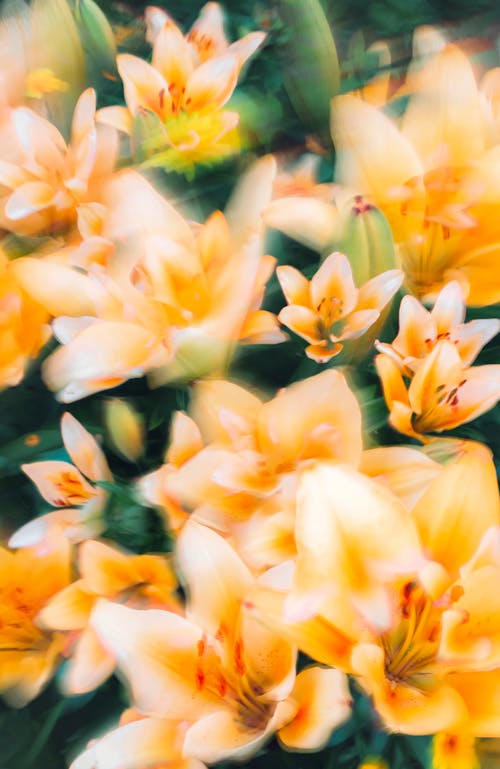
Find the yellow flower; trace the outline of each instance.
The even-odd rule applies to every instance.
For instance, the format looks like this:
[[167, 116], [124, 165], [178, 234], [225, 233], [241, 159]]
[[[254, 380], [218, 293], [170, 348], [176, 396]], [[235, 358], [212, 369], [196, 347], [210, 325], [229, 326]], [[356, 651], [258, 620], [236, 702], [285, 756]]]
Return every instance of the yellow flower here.
[[66, 82], [58, 78], [54, 75], [53, 71], [47, 68], [41, 68], [30, 71], [26, 78], [26, 96], [30, 98], [41, 99], [46, 93], [61, 92], [68, 90], [69, 86]]
[[42, 549], [28, 548], [14, 553], [0, 547], [0, 692], [9, 704], [20, 707], [36, 697], [51, 675], [58, 657], [64, 649], [64, 637], [59, 633], [45, 630], [37, 623], [37, 614], [51, 597], [70, 582], [70, 555], [68, 543], [62, 538], [54, 537], [47, 541]]
[[[455, 344], [445, 339], [437, 342], [433, 350], [421, 361], [415, 374], [406, 370], [403, 374], [393, 357], [384, 353], [376, 356], [375, 363], [382, 385], [386, 402], [390, 412], [389, 423], [400, 432], [424, 440], [424, 436], [429, 433], [452, 429], [475, 418], [492, 408], [500, 397], [500, 365], [496, 364], [472, 367], [465, 366]], [[411, 376], [409, 386], [404, 377]]]
[[389, 355], [398, 365], [402, 373], [408, 372], [411, 376], [440, 340], [447, 340], [454, 344], [464, 366], [471, 365], [481, 349], [500, 330], [500, 321], [496, 319], [481, 319], [464, 323], [465, 315], [465, 306], [462, 288], [456, 280], [445, 285], [437, 297], [433, 308], [430, 312], [414, 297], [407, 295], [401, 301], [399, 312], [399, 328], [398, 335], [391, 344], [376, 342], [376, 346], [379, 352]]
[[8, 192], [3, 194], [3, 202], [0, 220], [3, 228], [22, 235], [57, 234], [66, 231], [76, 225], [78, 216], [84, 213], [84, 204], [95, 203], [99, 198], [102, 184], [112, 172], [116, 150], [115, 132], [98, 131], [95, 122], [96, 95], [93, 89], [87, 89], [80, 97], [75, 107], [71, 129], [71, 140], [68, 145], [55, 126], [28, 108], [20, 107], [12, 111], [12, 119], [17, 147], [14, 156], [0, 162], [0, 183]]
[[105, 645], [116, 657], [120, 668], [131, 684], [136, 708], [150, 716], [181, 719], [188, 725], [183, 742], [183, 753], [208, 764], [230, 758], [245, 759], [254, 753], [272, 733], [279, 730], [281, 742], [295, 748], [313, 749], [324, 745], [332, 729], [350, 714], [350, 701], [345, 677], [337, 671], [315, 668], [304, 670], [297, 678], [295, 671], [296, 650], [291, 644], [264, 626], [249, 614], [244, 600], [255, 580], [229, 543], [213, 531], [191, 521], [179, 536], [176, 554], [188, 591], [187, 619], [163, 610], [139, 611], [104, 601], [98, 603], [91, 616], [92, 627]]
[[491, 94], [487, 97], [477, 86], [470, 63], [464, 54], [455, 45], [446, 45], [439, 51], [427, 57], [421, 69], [419, 61], [410, 69], [408, 88], [412, 93], [399, 127], [377, 108], [351, 95], [338, 96], [332, 103], [332, 136], [337, 152], [337, 180], [359, 193], [368, 195], [382, 210], [390, 222], [399, 251], [409, 290], [420, 298], [433, 299], [446, 282], [455, 279], [462, 283], [469, 305], [485, 305], [499, 300], [498, 257], [500, 242], [498, 228], [491, 215], [492, 207], [497, 205], [500, 194], [498, 183], [498, 146], [491, 143]]
[[157, 8], [149, 8], [146, 15], [149, 39], [153, 44], [152, 64], [129, 54], [120, 54], [117, 58], [117, 65], [124, 84], [126, 107], [114, 106], [100, 110], [98, 119], [130, 134], [133, 132], [134, 119], [140, 119], [143, 111], [157, 117], [160, 123], [158, 132], [159, 145], [153, 137], [155, 147], [148, 153], [148, 131], [146, 126], [143, 149], [147, 155], [152, 154], [151, 162], [180, 170], [188, 170], [197, 162], [207, 162], [234, 152], [239, 147], [235, 129], [239, 119], [239, 114], [221, 109], [233, 93], [242, 66], [261, 44], [265, 35], [259, 32], [251, 33], [235, 43], [228, 45], [224, 35], [220, 7], [215, 3], [209, 3], [203, 9], [200, 17], [186, 37], [165, 12]]
[[62, 531], [70, 541], [75, 542], [100, 534], [103, 528], [102, 512], [106, 501], [106, 492], [91, 482], [111, 480], [111, 474], [104, 455], [94, 437], [68, 412], [63, 415], [61, 422], [61, 432], [65, 448], [74, 464], [58, 460], [46, 460], [22, 465], [21, 469], [35, 484], [42, 497], [52, 505], [63, 509], [51, 512], [34, 519], [23, 526], [12, 535], [9, 543], [11, 547], [24, 547], [43, 541], [55, 529]]
[[70, 658], [65, 670], [64, 685], [65, 692], [72, 694], [82, 693], [96, 688], [114, 671], [115, 659], [102, 645], [89, 624], [90, 614], [100, 597], [140, 609], [161, 607], [175, 612], [178, 608], [174, 593], [177, 583], [169, 564], [160, 556], [127, 554], [102, 542], [89, 539], [80, 546], [78, 554], [78, 569], [80, 577], [51, 598], [39, 614], [38, 623], [46, 629], [70, 632], [69, 645], [71, 649]]
[[480, 769], [480, 765], [475, 747], [476, 740], [470, 735], [449, 734], [440, 732], [433, 739], [432, 769]]
[[280, 311], [278, 318], [285, 325], [310, 343], [306, 350], [306, 355], [320, 364], [326, 362], [343, 350], [342, 341], [358, 338], [377, 321], [382, 310], [399, 288], [404, 276], [399, 270], [390, 270], [371, 279], [358, 290], [355, 286], [349, 261], [345, 255], [338, 252], [330, 255], [323, 263], [310, 282], [295, 268], [288, 266], [278, 266], [277, 275], [289, 306]]

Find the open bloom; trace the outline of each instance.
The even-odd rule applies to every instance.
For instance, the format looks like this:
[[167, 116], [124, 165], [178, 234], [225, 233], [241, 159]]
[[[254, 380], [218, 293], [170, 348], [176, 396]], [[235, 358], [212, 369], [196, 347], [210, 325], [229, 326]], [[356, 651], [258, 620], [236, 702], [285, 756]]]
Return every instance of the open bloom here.
[[0, 547], [0, 693], [10, 705], [23, 706], [37, 695], [51, 676], [58, 658], [64, 647], [64, 635], [44, 629], [37, 623], [37, 614], [51, 597], [70, 582], [70, 558], [69, 545], [63, 538], [53, 537], [38, 548], [28, 548], [15, 552]]
[[[470, 446], [431, 482], [411, 513], [390, 493], [345, 466], [322, 462], [303, 472], [298, 491], [297, 534], [298, 559], [292, 586], [257, 591], [252, 600], [258, 612], [313, 658], [332, 663], [354, 674], [365, 691], [372, 696], [376, 710], [390, 730], [410, 734], [432, 734], [438, 731], [465, 736], [498, 736], [500, 725], [496, 704], [500, 689], [498, 658], [498, 598], [493, 596], [498, 560], [500, 502], [494, 466], [485, 448]], [[477, 505], [477, 489], [481, 489], [481, 509]]]
[[357, 338], [366, 332], [378, 319], [382, 310], [398, 290], [403, 280], [403, 273], [398, 270], [390, 270], [371, 279], [358, 290], [355, 286], [349, 261], [345, 255], [338, 252], [330, 255], [323, 263], [310, 282], [295, 268], [288, 266], [278, 266], [277, 275], [289, 306], [280, 311], [278, 318], [285, 325], [310, 343], [306, 350], [306, 355], [319, 363], [324, 363], [342, 351], [344, 341]]
[[465, 306], [462, 289], [458, 281], [452, 281], [444, 286], [437, 298], [433, 308], [429, 311], [414, 297], [407, 295], [401, 301], [399, 312], [399, 333], [391, 344], [376, 342], [377, 350], [392, 357], [403, 372], [415, 372], [423, 360], [434, 348], [440, 340], [447, 340], [454, 344], [465, 367], [471, 365], [481, 349], [500, 330], [500, 321], [496, 319], [480, 319], [464, 323], [465, 315]]
[[[293, 747], [315, 747], [327, 740], [329, 731], [349, 714], [349, 700], [344, 678], [336, 671], [318, 670], [315, 676], [308, 671], [303, 672], [310, 680], [299, 689], [295, 682], [295, 647], [248, 615], [244, 599], [253, 582], [252, 576], [227, 542], [206, 527], [190, 522], [179, 538], [177, 556], [189, 593], [186, 618], [158, 610], [140, 612], [106, 602], [98, 603], [90, 621], [102, 641], [117, 657], [119, 667], [130, 682], [135, 704], [143, 714], [160, 718], [180, 718], [189, 724], [184, 738], [183, 754], [210, 763], [232, 757], [243, 759], [256, 751], [266, 738], [302, 713], [301, 724], [289, 734]], [[316, 708], [311, 704], [316, 696], [323, 705]], [[282, 742], [287, 743], [287, 732], [281, 732]]]
[[359, 193], [365, 194], [379, 206], [388, 218], [398, 247], [408, 289], [418, 297], [433, 299], [446, 282], [456, 279], [463, 285], [469, 305], [484, 305], [498, 301], [500, 282], [497, 277], [500, 234], [491, 212], [499, 198], [497, 165], [499, 156], [496, 135], [492, 128], [492, 105], [495, 100], [494, 79], [489, 78], [489, 93], [478, 87], [469, 61], [456, 45], [446, 45], [442, 49], [410, 67], [408, 86], [411, 95], [401, 122], [397, 125], [379, 109], [349, 94], [337, 97], [332, 103], [332, 136], [337, 152], [337, 180]]
[[115, 666], [115, 660], [102, 645], [89, 624], [92, 609], [100, 597], [141, 609], [159, 607], [177, 612], [177, 603], [173, 595], [177, 585], [174, 574], [165, 559], [159, 556], [127, 554], [102, 542], [89, 539], [80, 546], [78, 554], [78, 570], [81, 577], [63, 589], [49, 600], [37, 618], [41, 627], [61, 631], [70, 631], [70, 659], [65, 669], [64, 688], [67, 693], [74, 694], [92, 690], [101, 684], [112, 672]]
[[148, 38], [153, 44], [152, 64], [128, 53], [117, 56], [117, 66], [123, 81], [127, 107], [108, 107], [100, 111], [99, 119], [131, 134], [135, 118], [146, 112], [156, 117], [156, 150], [160, 153], [157, 159], [176, 168], [189, 167], [193, 162], [206, 161], [231, 152], [238, 148], [234, 130], [239, 120], [239, 114], [221, 109], [232, 95], [243, 63], [254, 53], [266, 36], [262, 33], [251, 33], [232, 45], [228, 45], [224, 34], [220, 9], [217, 3], [208, 3], [186, 38], [172, 19], [158, 7], [147, 10]]
[[343, 376], [336, 371], [329, 370], [280, 390], [276, 397], [264, 402], [250, 391], [228, 381], [212, 380], [196, 384], [189, 416], [179, 412], [174, 417], [164, 466], [140, 480], [141, 493], [163, 510], [171, 527], [178, 530], [185, 523], [186, 511], [194, 511], [197, 517], [230, 530], [237, 539], [239, 552], [256, 568], [280, 562], [295, 555], [294, 518], [296, 474], [299, 469], [317, 458], [332, 458], [358, 466], [361, 455], [361, 416], [359, 407]]
[[420, 438], [429, 433], [452, 429], [475, 418], [492, 408], [500, 398], [500, 365], [496, 364], [472, 367], [465, 366], [455, 345], [446, 339], [438, 341], [433, 350], [421, 362], [408, 384], [408, 370], [403, 373], [393, 357], [384, 353], [376, 356], [375, 362], [382, 384], [385, 400], [390, 411], [389, 422], [397, 430], [407, 435]]
[[52, 505], [62, 509], [41, 516], [27, 523], [11, 536], [10, 547], [24, 547], [41, 541], [55, 528], [61, 530], [70, 541], [75, 542], [100, 534], [104, 525], [101, 516], [106, 500], [106, 492], [91, 482], [111, 480], [111, 474], [105, 457], [96, 440], [68, 411], [63, 416], [61, 422], [61, 433], [65, 448], [74, 464], [59, 460], [46, 460], [22, 465], [21, 469], [34, 482], [43, 498]]
[[141, 176], [131, 171], [118, 175], [108, 187], [109, 204], [104, 236], [119, 247], [105, 274], [96, 275], [94, 280], [95, 316], [80, 318], [58, 317], [53, 326], [55, 334], [64, 345], [48, 358], [43, 369], [45, 381], [61, 400], [68, 402], [103, 389], [114, 387], [127, 379], [148, 373], [154, 386], [177, 380], [190, 380], [225, 368], [237, 342], [280, 342], [285, 338], [274, 315], [260, 309], [266, 283], [276, 261], [262, 252], [263, 232], [260, 211], [270, 197], [275, 165], [272, 157], [264, 157], [252, 166], [241, 179], [224, 213], [215, 212], [204, 225], [191, 225]]
[[85, 205], [98, 202], [102, 184], [112, 172], [116, 153], [115, 131], [97, 128], [95, 122], [96, 95], [93, 89], [87, 89], [80, 97], [75, 108], [71, 130], [71, 140], [68, 145], [54, 125], [26, 107], [20, 107], [11, 112], [17, 146], [14, 156], [10, 154], [0, 159], [0, 180], [2, 200], [0, 221], [3, 228], [24, 235], [55, 234], [66, 231], [77, 223], [78, 216], [86, 216]]

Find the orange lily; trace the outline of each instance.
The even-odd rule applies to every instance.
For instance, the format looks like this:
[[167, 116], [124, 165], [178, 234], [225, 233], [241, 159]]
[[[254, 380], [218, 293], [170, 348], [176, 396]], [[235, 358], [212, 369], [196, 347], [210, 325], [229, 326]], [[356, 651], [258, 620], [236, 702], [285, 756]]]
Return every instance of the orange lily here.
[[371, 279], [358, 290], [355, 286], [349, 261], [344, 254], [337, 252], [327, 257], [310, 282], [295, 268], [288, 266], [277, 267], [277, 275], [289, 305], [279, 312], [278, 320], [310, 343], [305, 351], [307, 356], [319, 363], [325, 363], [343, 350], [343, 341], [355, 339], [364, 334], [379, 318], [381, 312], [399, 288], [403, 280], [403, 273], [398, 270], [390, 270]]
[[36, 697], [52, 675], [56, 662], [64, 647], [64, 636], [60, 633], [44, 630], [37, 622], [37, 614], [51, 597], [70, 582], [70, 555], [68, 542], [59, 537], [52, 537], [40, 548], [27, 548], [15, 553], [0, 547], [0, 693], [10, 705], [20, 707]]
[[[144, 714], [161, 718], [181, 718], [190, 724], [184, 737], [183, 754], [210, 763], [229, 757], [243, 758], [252, 754], [270, 734], [291, 721], [300, 712], [300, 725], [289, 733], [280, 733], [284, 743], [289, 735], [292, 745], [309, 747], [317, 741], [323, 743], [332, 727], [345, 718], [349, 709], [345, 680], [334, 671], [319, 671], [314, 682], [309, 671], [310, 682], [293, 690], [293, 699], [288, 699], [295, 681], [295, 650], [290, 644], [258, 623], [245, 608], [244, 598], [253, 581], [251, 575], [227, 542], [206, 527], [191, 522], [185, 527], [178, 541], [177, 558], [189, 588], [188, 620], [165, 611], [141, 611], [141, 623], [137, 622], [137, 611], [105, 602], [99, 603], [93, 612], [92, 625], [106, 646], [116, 654], [119, 666], [130, 681], [136, 705]], [[324, 698], [338, 702], [333, 713], [327, 709], [301, 706], [301, 699], [312, 700], [310, 688]], [[160, 656], [154, 651], [160, 643], [164, 651]], [[322, 682], [323, 673], [330, 680]], [[331, 686], [336, 676], [337, 687]]]
[[12, 269], [13, 264], [9, 262], [4, 254], [0, 251], [0, 388], [17, 385], [22, 379], [30, 360], [34, 359], [50, 337], [50, 329], [48, 325], [49, 316], [45, 309], [25, 292], [16, 277]]
[[81, 577], [51, 598], [41, 612], [38, 619], [42, 627], [60, 631], [70, 631], [75, 643], [64, 675], [64, 691], [72, 695], [92, 690], [101, 684], [114, 670], [115, 660], [102, 645], [89, 623], [90, 614], [100, 597], [141, 609], [159, 607], [174, 611], [179, 610], [174, 595], [177, 584], [174, 574], [163, 557], [152, 555], [133, 555], [124, 553], [116, 548], [95, 540], [88, 540], [81, 545], [78, 554], [78, 570]]
[[491, 220], [491, 210], [498, 200], [497, 147], [488, 145], [491, 134], [488, 101], [478, 87], [468, 58], [455, 45], [448, 45], [426, 58], [422, 69], [410, 68], [408, 89], [412, 92], [399, 128], [381, 111], [351, 95], [338, 96], [332, 103], [332, 137], [337, 150], [337, 180], [359, 193], [368, 195], [382, 210], [389, 220], [400, 254], [408, 288], [419, 298], [433, 300], [443, 285], [453, 279], [462, 283], [469, 305], [485, 305], [499, 300], [498, 281], [494, 277], [498, 262], [499, 234], [497, 224]]
[[0, 161], [0, 184], [9, 191], [4, 195], [1, 216], [2, 228], [24, 235], [56, 234], [64, 231], [76, 224], [80, 207], [85, 204], [98, 202], [102, 183], [112, 173], [116, 151], [116, 132], [97, 129], [95, 122], [96, 95], [93, 89], [87, 89], [80, 97], [75, 108], [71, 130], [71, 140], [69, 146], [54, 125], [26, 107], [20, 107], [11, 112], [17, 145], [16, 154]]
[[274, 315], [260, 309], [265, 285], [274, 266], [274, 258], [262, 254], [263, 227], [260, 217], [261, 208], [270, 197], [275, 165], [271, 156], [261, 159], [244, 174], [226, 209], [226, 214], [215, 212], [204, 225], [191, 227], [177, 211], [140, 175], [129, 171], [117, 176], [107, 188], [108, 214], [103, 236], [121, 247], [108, 272], [94, 275], [94, 279], [80, 275], [91, 283], [90, 293], [98, 318], [57, 318], [53, 325], [55, 335], [65, 344], [44, 362], [44, 378], [50, 389], [57, 390], [59, 399], [68, 402], [100, 390], [113, 387], [131, 377], [149, 373], [153, 386], [174, 380], [190, 380], [224, 368], [237, 342], [280, 342], [285, 338]]
[[493, 407], [500, 397], [500, 365], [495, 364], [475, 367], [465, 367], [456, 346], [447, 340], [439, 340], [427, 357], [422, 360], [408, 387], [398, 365], [391, 356], [384, 354], [376, 356], [375, 362], [382, 384], [385, 400], [390, 411], [389, 422], [398, 431], [425, 441], [424, 436], [428, 433], [452, 429], [475, 418]]
[[147, 14], [148, 38], [153, 44], [152, 65], [131, 54], [122, 54], [117, 57], [117, 66], [123, 81], [127, 107], [108, 107], [100, 111], [99, 120], [131, 134], [134, 119], [146, 112], [158, 118], [157, 130], [164, 146], [159, 148], [161, 158], [166, 164], [182, 170], [191, 168], [193, 163], [210, 160], [232, 152], [237, 148], [237, 138], [234, 130], [240, 120], [237, 113], [221, 109], [233, 93], [242, 64], [254, 53], [266, 36], [262, 33], [251, 33], [228, 47], [223, 31], [220, 7], [213, 2], [205, 6], [199, 19], [186, 38], [172, 20], [159, 8], [149, 8]]
[[70, 541], [75, 542], [100, 534], [103, 528], [103, 522], [101, 516], [106, 500], [106, 492], [90, 482], [111, 480], [112, 477], [104, 454], [94, 438], [72, 415], [66, 412], [61, 419], [61, 434], [65, 448], [74, 464], [58, 460], [48, 460], [21, 465], [22, 471], [34, 482], [43, 498], [52, 505], [63, 509], [51, 512], [34, 519], [23, 526], [12, 535], [9, 543], [11, 547], [25, 547], [41, 541], [55, 528], [62, 531]]
[[455, 345], [465, 367], [471, 365], [481, 349], [500, 329], [500, 321], [496, 319], [481, 319], [464, 323], [465, 315], [465, 302], [460, 284], [455, 280], [444, 286], [437, 298], [433, 308], [430, 312], [414, 297], [408, 295], [402, 298], [399, 311], [399, 333], [391, 344], [376, 342], [377, 350], [392, 357], [398, 365], [403, 374], [408, 371], [414, 373], [423, 360], [431, 351], [439, 340], [447, 340]]

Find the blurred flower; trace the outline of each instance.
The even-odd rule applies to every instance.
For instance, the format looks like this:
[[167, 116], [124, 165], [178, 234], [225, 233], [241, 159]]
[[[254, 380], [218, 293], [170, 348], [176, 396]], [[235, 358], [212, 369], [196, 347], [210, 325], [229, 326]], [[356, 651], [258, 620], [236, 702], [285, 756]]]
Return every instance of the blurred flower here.
[[[346, 718], [350, 711], [345, 678], [336, 671], [317, 669], [314, 677], [309, 670], [301, 673], [310, 680], [301, 687], [295, 686], [295, 648], [249, 615], [243, 601], [254, 579], [230, 545], [214, 532], [199, 524], [189, 523], [178, 540], [177, 558], [189, 591], [186, 619], [161, 610], [141, 612], [140, 623], [137, 611], [103, 601], [94, 609], [91, 622], [97, 634], [117, 658], [119, 667], [131, 683], [135, 704], [140, 711], [159, 718], [181, 718], [189, 724], [183, 743], [183, 754], [210, 763], [233, 757], [243, 759], [255, 753], [265, 739], [301, 714], [301, 722], [295, 730], [280, 732], [280, 739], [286, 744], [289, 736], [293, 747], [318, 747], [326, 741], [332, 728]], [[164, 652], [159, 657], [155, 650], [160, 638]], [[314, 697], [322, 699], [315, 708]]]
[[56, 234], [64, 231], [76, 224], [80, 205], [98, 201], [101, 185], [112, 172], [116, 151], [114, 132], [98, 131], [95, 122], [96, 95], [92, 89], [87, 89], [80, 97], [74, 111], [71, 133], [71, 140], [68, 146], [54, 125], [27, 108], [20, 107], [13, 111], [11, 117], [18, 147], [13, 157], [10, 153], [0, 163], [0, 183], [4, 190], [1, 214], [1, 223], [3, 228], [22, 235]]
[[295, 268], [288, 266], [278, 266], [277, 275], [289, 305], [280, 312], [278, 317], [281, 322], [310, 343], [305, 352], [307, 356], [319, 363], [325, 363], [343, 350], [343, 341], [355, 339], [364, 334], [378, 319], [382, 310], [399, 288], [404, 276], [399, 270], [387, 271], [370, 280], [358, 290], [354, 284], [351, 267], [346, 256], [338, 252], [328, 256], [310, 282]]
[[329, 370], [282, 389], [274, 399], [264, 402], [247, 390], [227, 381], [210, 380], [196, 384], [189, 417], [181, 413], [175, 414], [165, 465], [140, 481], [141, 493], [151, 502], [162, 507], [174, 531], [183, 525], [186, 515], [182, 510], [198, 510], [202, 520], [210, 519], [211, 510], [236, 534], [235, 525], [248, 520], [260, 510], [264, 516], [240, 531], [240, 548], [253, 563], [261, 565], [272, 558], [280, 562], [295, 554], [293, 535], [296, 471], [314, 459], [329, 457], [358, 466], [361, 455], [361, 414], [355, 398], [342, 375], [335, 371]]
[[336, 179], [356, 192], [365, 194], [379, 206], [388, 218], [398, 247], [409, 290], [420, 298], [433, 299], [446, 282], [456, 279], [463, 285], [468, 305], [483, 305], [499, 301], [498, 281], [493, 277], [497, 268], [500, 233], [490, 214], [499, 201], [497, 140], [491, 133], [491, 107], [483, 92], [477, 86], [470, 63], [456, 45], [446, 45], [442, 49], [425, 56], [423, 66], [418, 59], [410, 68], [407, 85], [411, 95], [399, 127], [380, 110], [350, 94], [337, 97], [332, 104], [332, 136], [337, 152]]
[[480, 319], [465, 323], [465, 305], [463, 291], [458, 281], [452, 281], [444, 286], [437, 297], [433, 308], [430, 312], [414, 297], [407, 295], [401, 301], [399, 312], [399, 333], [391, 344], [376, 342], [377, 351], [390, 356], [398, 365], [403, 374], [409, 372], [412, 376], [419, 366], [440, 340], [447, 340], [454, 344], [464, 366], [471, 365], [482, 348], [500, 329], [500, 321], [496, 319]]
[[64, 645], [63, 634], [42, 629], [37, 622], [37, 614], [51, 597], [70, 582], [70, 555], [68, 542], [59, 536], [46, 539], [42, 547], [24, 549], [15, 553], [0, 547], [0, 692], [9, 705], [21, 707], [37, 696], [52, 674], [58, 657], [62, 652]]
[[287, 165], [285, 170], [281, 170], [277, 175], [274, 185], [273, 196], [275, 199], [286, 198], [294, 196], [304, 196], [316, 198], [328, 202], [332, 199], [336, 186], [331, 183], [318, 183], [317, 179], [318, 167], [321, 161], [320, 155], [309, 154], [302, 154], [298, 160], [290, 167]]
[[[112, 106], [99, 111], [99, 120], [127, 133], [134, 135], [134, 120], [141, 125], [141, 113], [152, 114], [158, 118], [157, 136], [152, 136], [153, 146], [148, 149], [148, 130], [144, 123], [139, 136], [142, 154], [152, 155], [151, 163], [182, 171], [189, 171], [195, 163], [211, 161], [232, 153], [239, 147], [235, 129], [240, 118], [237, 113], [221, 109], [233, 93], [242, 66], [261, 44], [265, 35], [259, 32], [251, 33], [228, 47], [223, 31], [220, 7], [215, 3], [209, 3], [204, 8], [200, 17], [186, 38], [165, 12], [158, 8], [149, 8], [146, 14], [148, 38], [153, 44], [152, 65], [131, 54], [118, 54], [117, 65], [124, 84], [126, 107]], [[154, 119], [150, 124], [149, 134], [154, 126]]]
[[285, 339], [274, 314], [260, 309], [266, 283], [276, 260], [262, 253], [263, 232], [260, 211], [270, 197], [275, 168], [273, 158], [265, 157], [254, 164], [240, 180], [224, 214], [216, 211], [204, 225], [190, 225], [142, 176], [130, 171], [118, 175], [108, 186], [105, 203], [109, 202], [103, 236], [120, 247], [107, 272], [96, 275], [93, 284], [97, 317], [74, 318], [60, 317], [54, 323], [55, 336], [65, 344], [46, 360], [43, 371], [45, 381], [61, 400], [68, 402], [100, 390], [113, 387], [131, 377], [148, 373], [154, 387], [172, 381], [186, 381], [225, 370], [237, 343], [277, 343]]
[[106, 400], [104, 405], [105, 411], [105, 422], [113, 445], [121, 455], [132, 462], [136, 461], [140, 456], [144, 449], [144, 423], [141, 416], [128, 402], [117, 398]]
[[0, 251], [0, 389], [19, 384], [23, 377], [30, 361], [36, 357], [40, 350], [50, 337], [49, 316], [45, 309], [25, 292], [19, 283], [4, 253]]
[[[389, 422], [397, 431], [424, 440], [425, 434], [448, 430], [470, 421], [493, 407], [500, 397], [500, 365], [496, 364], [472, 367], [464, 365], [456, 346], [445, 338], [437, 342], [432, 350], [420, 363], [415, 373], [405, 369], [404, 374], [393, 357], [384, 353], [376, 356], [375, 363], [382, 385], [386, 402], [390, 411]], [[410, 378], [409, 384], [404, 380]]]
[[174, 595], [178, 583], [167, 561], [161, 556], [127, 554], [102, 542], [89, 540], [81, 545], [78, 552], [78, 570], [80, 577], [51, 598], [44, 607], [38, 617], [39, 624], [46, 629], [70, 632], [69, 645], [65, 652], [70, 658], [64, 673], [64, 691], [69, 694], [81, 693], [95, 689], [114, 671], [115, 659], [100, 642], [89, 624], [90, 615], [99, 598], [105, 598], [115, 602], [143, 610], [147, 608], [164, 608], [170, 611], [178, 611], [178, 605]]
[[[475, 737], [500, 734], [500, 722], [496, 705], [500, 685], [499, 668], [499, 603], [496, 591], [500, 537], [500, 501], [494, 465], [485, 447], [471, 445], [433, 479], [411, 513], [387, 489], [344, 466], [323, 462], [303, 471], [298, 487], [297, 538], [298, 556], [291, 589], [277, 584], [259, 588], [250, 598], [258, 617], [277, 629], [313, 658], [352, 673], [371, 698], [387, 729], [412, 735], [442, 733], [458, 736], [459, 758], [465, 755]], [[478, 489], [482, 489], [480, 510], [477, 504]]]
[[61, 434], [65, 448], [74, 464], [58, 460], [46, 460], [22, 465], [21, 469], [34, 482], [43, 498], [53, 506], [64, 508], [43, 515], [30, 521], [15, 532], [8, 543], [12, 547], [25, 547], [41, 542], [55, 529], [63, 533], [70, 541], [75, 542], [100, 534], [105, 526], [101, 516], [106, 500], [106, 492], [90, 482], [107, 481], [112, 477], [105, 457], [94, 437], [67, 411], [61, 419]]

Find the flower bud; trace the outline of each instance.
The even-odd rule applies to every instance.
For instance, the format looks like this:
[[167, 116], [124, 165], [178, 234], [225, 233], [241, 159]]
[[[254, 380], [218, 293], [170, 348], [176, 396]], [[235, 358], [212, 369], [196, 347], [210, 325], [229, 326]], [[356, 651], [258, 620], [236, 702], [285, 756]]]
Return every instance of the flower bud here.
[[390, 269], [398, 267], [392, 234], [388, 221], [380, 210], [360, 196], [357, 196], [342, 208], [338, 219], [335, 246], [339, 250], [346, 254], [351, 264], [355, 281], [359, 285], [364, 283], [371, 278]]
[[97, 79], [107, 74], [114, 74], [116, 70], [116, 46], [112, 29], [106, 17], [94, 0], [76, 0], [75, 9], [75, 18], [84, 48], [88, 73], [91, 80]]
[[296, 112], [305, 125], [312, 131], [328, 137], [328, 130], [331, 99], [338, 94], [340, 83], [340, 70], [336, 48], [329, 24], [319, 0], [276, 0], [275, 4], [284, 28], [281, 50], [285, 88]]
[[107, 429], [112, 445], [123, 457], [132, 462], [136, 461], [143, 452], [144, 444], [144, 424], [141, 415], [137, 413], [130, 404], [123, 400], [116, 398], [105, 401], [105, 421]]

